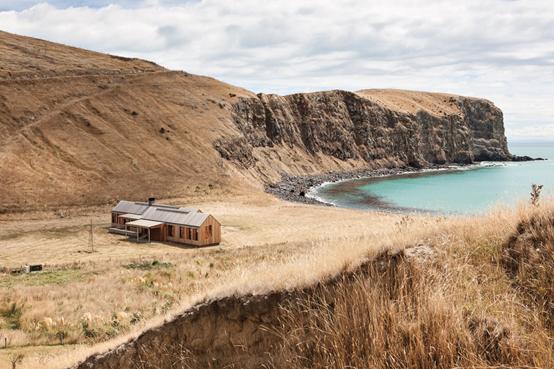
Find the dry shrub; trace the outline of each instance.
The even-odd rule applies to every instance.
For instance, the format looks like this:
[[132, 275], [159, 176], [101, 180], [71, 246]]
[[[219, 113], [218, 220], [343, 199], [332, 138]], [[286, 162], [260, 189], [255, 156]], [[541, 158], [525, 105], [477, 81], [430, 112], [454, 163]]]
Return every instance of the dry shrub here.
[[382, 257], [363, 270], [352, 274], [344, 274], [333, 283], [319, 286], [314, 293], [307, 293], [301, 298], [286, 305], [280, 323], [279, 334], [284, 341], [281, 356], [290, 368], [404, 368], [511, 367], [515, 365], [528, 365], [531, 360], [512, 338], [509, 330], [493, 319], [480, 318], [465, 314], [442, 293], [440, 286], [444, 281], [433, 271], [424, 269], [424, 264], [412, 263], [401, 253], [391, 257]]
[[554, 329], [554, 211], [537, 211], [527, 219], [523, 220], [518, 224], [516, 232], [511, 236], [504, 246], [502, 252], [502, 264], [508, 274], [512, 279], [515, 286], [524, 296], [526, 304], [537, 307], [543, 317], [545, 325], [550, 329]]

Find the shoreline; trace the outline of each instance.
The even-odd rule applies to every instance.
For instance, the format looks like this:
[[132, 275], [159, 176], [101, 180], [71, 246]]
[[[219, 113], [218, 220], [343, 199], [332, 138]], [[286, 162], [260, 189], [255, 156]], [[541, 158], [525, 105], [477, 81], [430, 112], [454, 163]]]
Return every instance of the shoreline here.
[[287, 201], [316, 205], [335, 206], [334, 204], [322, 201], [314, 197], [309, 195], [313, 189], [327, 183], [335, 183], [343, 181], [366, 178], [392, 178], [398, 176], [413, 174], [421, 174], [430, 172], [441, 171], [446, 172], [464, 170], [464, 168], [472, 167], [479, 168], [480, 163], [474, 163], [470, 164], [463, 164], [433, 165], [421, 168], [411, 167], [386, 168], [372, 169], [362, 169], [350, 171], [339, 171], [315, 175], [299, 176], [283, 175], [280, 182], [265, 186], [265, 192]]

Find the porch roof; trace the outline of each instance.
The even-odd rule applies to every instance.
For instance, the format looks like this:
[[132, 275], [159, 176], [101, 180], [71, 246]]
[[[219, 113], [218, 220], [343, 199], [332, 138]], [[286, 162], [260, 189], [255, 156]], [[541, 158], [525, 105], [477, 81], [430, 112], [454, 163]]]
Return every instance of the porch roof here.
[[139, 227], [140, 228], [155, 228], [160, 226], [164, 223], [158, 222], [141, 219], [126, 223], [126, 225], [131, 226]]

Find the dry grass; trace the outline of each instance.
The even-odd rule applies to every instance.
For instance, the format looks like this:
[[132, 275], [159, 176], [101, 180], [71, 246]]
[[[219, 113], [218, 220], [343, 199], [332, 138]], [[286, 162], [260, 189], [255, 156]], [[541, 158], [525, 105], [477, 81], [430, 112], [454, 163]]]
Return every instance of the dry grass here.
[[523, 219], [519, 224], [516, 231], [505, 245], [502, 251], [502, 264], [509, 276], [513, 279], [515, 287], [524, 297], [525, 303], [539, 312], [545, 324], [549, 329], [554, 330], [554, 212], [551, 208], [543, 211], [538, 211]]
[[335, 285], [321, 285], [317, 292], [286, 306], [278, 334], [283, 338], [283, 355], [289, 368], [554, 368], [553, 332], [551, 327], [554, 296], [552, 288], [554, 216], [551, 205], [543, 209], [521, 208], [516, 213], [500, 209], [484, 219], [450, 219], [427, 240], [426, 246], [434, 249], [436, 254], [432, 259], [405, 258], [404, 253], [378, 260], [365, 271], [342, 276]]
[[[202, 208], [215, 214], [223, 223], [224, 244], [219, 248], [189, 249], [162, 244], [140, 245], [125, 242], [97, 227], [98, 254], [75, 254], [76, 261], [66, 254], [86, 247], [86, 238], [78, 232], [60, 232], [50, 247], [61, 246], [64, 251], [41, 249], [51, 263], [59, 257], [66, 261], [49, 274], [0, 278], [2, 307], [14, 302], [23, 307], [21, 329], [3, 330], [28, 354], [19, 368], [34, 368], [39, 359], [43, 368], [60, 368], [123, 341], [144, 329], [160, 324], [174, 312], [179, 312], [204, 298], [293, 288], [328, 279], [340, 271], [351, 270], [382, 250], [399, 250], [413, 246], [418, 250], [432, 250], [431, 261], [423, 266], [399, 264], [393, 275], [365, 277], [336, 290], [332, 297], [335, 308], [332, 312], [322, 301], [305, 301], [304, 310], [310, 313], [298, 321], [289, 319], [288, 326], [296, 324], [308, 331], [289, 337], [299, 351], [291, 351], [291, 367], [317, 366], [327, 360], [336, 360], [337, 367], [363, 363], [369, 352], [375, 353], [365, 367], [426, 367], [431, 363], [439, 363], [435, 367], [471, 366], [475, 367], [524, 365], [547, 368], [553, 362], [552, 337], [535, 305], [528, 302], [502, 264], [502, 250], [511, 234], [516, 232], [519, 220], [547, 214], [552, 205], [536, 209], [523, 206], [517, 210], [499, 209], [483, 217], [460, 218], [383, 214], [284, 203], [263, 197], [202, 204]], [[33, 250], [32, 243], [27, 239], [48, 240], [49, 229], [5, 241]], [[53, 221], [63, 230], [70, 224], [86, 224], [91, 214]], [[311, 329], [320, 332], [319, 345], [304, 341]], [[37, 354], [22, 346], [28, 345], [55, 345], [46, 354], [37, 346]], [[62, 347], [56, 334], [61, 328], [68, 333]], [[22, 223], [5, 222], [4, 235]], [[341, 308], [341, 314], [330, 321], [321, 320]], [[6, 255], [17, 263], [25, 252]], [[384, 345], [395, 355], [382, 355]], [[0, 359], [5, 360], [8, 353], [0, 351]], [[361, 346], [352, 346], [351, 339], [356, 339]]]
[[[88, 346], [114, 339], [118, 340], [161, 322], [171, 312], [180, 310], [208, 293], [224, 295], [231, 289], [261, 290], [277, 285], [265, 271], [255, 271], [260, 267], [269, 265], [273, 268], [292, 258], [299, 260], [305, 255], [313, 255], [314, 249], [335, 247], [349, 240], [370, 238], [377, 248], [380, 237], [394, 228], [399, 216], [284, 203], [265, 196], [235, 199], [233, 203], [225, 202], [197, 204], [204, 210], [212, 213], [223, 222], [223, 241], [222, 246], [198, 249], [157, 243], [147, 245], [129, 242], [118, 236], [107, 234], [108, 209], [94, 209], [65, 214], [65, 218], [44, 214], [33, 214], [36, 220], [17, 218], [17, 214], [3, 221], [0, 230], [0, 246], [3, 251], [2, 266], [17, 266], [27, 263], [46, 263], [46, 272], [22, 276], [0, 275], [0, 309], [16, 304], [21, 307], [20, 326], [11, 330], [6, 322], [0, 317], [0, 335], [8, 338], [10, 347], [40, 347], [44, 345], [55, 345], [47, 355], [54, 355], [57, 347], [67, 359], [69, 347], [75, 346], [75, 357], [81, 357], [92, 349]], [[89, 254], [87, 224], [92, 217], [95, 224], [95, 252]], [[20, 367], [28, 367], [38, 359], [27, 350], [26, 357]], [[366, 250], [368, 245], [361, 241], [350, 245]], [[281, 279], [290, 287], [296, 281]], [[321, 270], [332, 270], [335, 266], [322, 266]], [[58, 367], [56, 358], [49, 364]], [[0, 350], [0, 358], [8, 354]], [[312, 273], [312, 278], [318, 278], [318, 273]], [[60, 339], [62, 332], [64, 336], [62, 347]]]
[[456, 96], [448, 94], [417, 91], [400, 90], [394, 89], [367, 89], [356, 92], [357, 94], [391, 110], [414, 114], [423, 111], [436, 116], [442, 116], [456, 114], [460, 114], [460, 109], [455, 103]]
[[298, 306], [297, 301], [283, 316], [281, 334], [285, 342], [283, 356], [288, 358], [289, 368], [422, 368], [489, 367], [537, 367], [541, 360], [530, 352], [531, 339], [524, 342], [495, 318], [484, 318], [479, 315], [471, 315], [462, 305], [454, 304], [453, 296], [442, 288], [443, 284], [450, 286], [453, 281], [445, 280], [418, 265], [408, 262], [399, 254], [374, 265], [362, 273], [340, 279], [337, 285], [324, 287], [313, 296], [306, 297]]

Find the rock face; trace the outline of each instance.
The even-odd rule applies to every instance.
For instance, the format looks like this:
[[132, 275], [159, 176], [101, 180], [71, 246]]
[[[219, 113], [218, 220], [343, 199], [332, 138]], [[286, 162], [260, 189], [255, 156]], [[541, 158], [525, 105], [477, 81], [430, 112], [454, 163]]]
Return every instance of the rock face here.
[[[250, 167], [256, 162], [253, 153], [257, 148], [265, 149], [275, 147], [295, 148], [310, 155], [321, 155], [343, 160], [353, 160], [371, 163], [376, 161], [422, 168], [431, 164], [460, 163], [507, 160], [511, 158], [504, 133], [502, 111], [487, 100], [439, 94], [416, 93], [431, 96], [438, 105], [431, 109], [424, 106], [409, 111], [372, 100], [372, 92], [365, 91], [358, 93], [337, 90], [324, 92], [283, 96], [260, 94], [255, 98], [243, 98], [233, 106], [235, 124], [245, 137], [218, 140], [216, 148], [224, 158], [231, 160], [244, 167]], [[398, 91], [399, 96], [405, 92]]]

